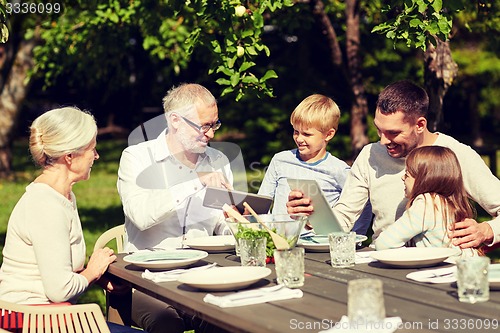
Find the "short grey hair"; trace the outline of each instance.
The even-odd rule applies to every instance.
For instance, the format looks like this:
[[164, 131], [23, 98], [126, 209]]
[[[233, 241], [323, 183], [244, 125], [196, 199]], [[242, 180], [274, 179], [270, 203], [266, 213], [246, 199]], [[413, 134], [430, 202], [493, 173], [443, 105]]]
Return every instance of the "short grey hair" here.
[[194, 108], [198, 105], [210, 106], [218, 104], [215, 98], [209, 90], [198, 84], [188, 83], [184, 83], [169, 90], [163, 99], [163, 106], [165, 114], [169, 114], [171, 112], [176, 112], [184, 116], [189, 115]]

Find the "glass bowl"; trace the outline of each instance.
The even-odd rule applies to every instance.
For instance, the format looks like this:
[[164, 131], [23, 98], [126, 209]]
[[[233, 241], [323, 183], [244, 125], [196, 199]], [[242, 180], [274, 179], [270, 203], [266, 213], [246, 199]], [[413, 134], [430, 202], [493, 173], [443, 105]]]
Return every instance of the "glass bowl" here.
[[[308, 216], [303, 214], [259, 214], [258, 216], [263, 223], [277, 234], [285, 238], [291, 248], [295, 247], [303, 229], [308, 220]], [[239, 238], [244, 237], [249, 234], [254, 230], [264, 231], [268, 241], [267, 248], [272, 257], [272, 251], [275, 248], [271, 238], [262, 225], [251, 215], [243, 215], [251, 223], [241, 223], [232, 218], [226, 218], [225, 221], [236, 241], [236, 254], [239, 255], [239, 249], [238, 242]]]

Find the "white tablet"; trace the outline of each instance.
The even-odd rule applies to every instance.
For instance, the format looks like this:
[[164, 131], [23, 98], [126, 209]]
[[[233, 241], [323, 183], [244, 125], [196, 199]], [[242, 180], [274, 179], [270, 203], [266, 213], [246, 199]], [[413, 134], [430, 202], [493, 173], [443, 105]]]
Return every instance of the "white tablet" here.
[[222, 209], [223, 204], [234, 205], [240, 212], [244, 212], [243, 202], [247, 202], [255, 211], [258, 214], [267, 214], [273, 201], [271, 197], [260, 195], [239, 191], [213, 187], [207, 187], [203, 203], [203, 206], [218, 209]]
[[316, 234], [321, 235], [327, 235], [327, 233], [344, 231], [339, 220], [330, 206], [325, 196], [316, 180], [304, 179], [293, 179], [289, 178], [287, 180], [291, 190], [299, 190], [303, 192], [305, 196], [310, 198], [314, 207], [314, 211], [309, 217], [309, 222], [313, 227]]

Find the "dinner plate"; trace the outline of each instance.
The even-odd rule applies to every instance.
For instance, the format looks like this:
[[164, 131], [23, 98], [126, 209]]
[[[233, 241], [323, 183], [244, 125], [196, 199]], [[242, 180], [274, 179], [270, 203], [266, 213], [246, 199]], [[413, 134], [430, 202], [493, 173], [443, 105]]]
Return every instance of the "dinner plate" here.
[[453, 248], [423, 247], [411, 247], [407, 248], [403, 247], [403, 248], [390, 249], [386, 250], [373, 251], [371, 257], [385, 264], [400, 267], [410, 267], [414, 268], [432, 266], [442, 262], [451, 256], [460, 254], [460, 250]]
[[209, 252], [218, 252], [225, 251], [234, 250], [235, 246], [235, 240], [234, 236], [230, 235], [219, 235], [215, 236], [211, 236], [191, 238], [184, 240], [183, 244], [188, 246], [193, 249], [201, 250]]
[[[301, 238], [300, 238], [297, 245], [302, 247], [311, 252], [329, 252], [329, 241], [327, 235], [317, 235]], [[356, 243], [360, 243], [366, 240], [368, 236], [362, 235], [356, 235]]]
[[211, 291], [224, 291], [241, 289], [246, 287], [271, 274], [271, 270], [265, 267], [247, 266], [231, 266], [229, 267], [216, 267], [209, 270], [201, 271], [194, 271], [182, 274], [178, 280], [180, 282], [196, 288]]
[[490, 264], [489, 269], [489, 281], [490, 289], [499, 290], [500, 290], [500, 264]]
[[184, 267], [196, 262], [208, 256], [208, 252], [189, 249], [185, 249], [179, 250], [173, 249], [170, 250], [141, 251], [128, 255], [123, 258], [124, 261], [143, 268], [154, 269], [167, 269], [171, 268]]

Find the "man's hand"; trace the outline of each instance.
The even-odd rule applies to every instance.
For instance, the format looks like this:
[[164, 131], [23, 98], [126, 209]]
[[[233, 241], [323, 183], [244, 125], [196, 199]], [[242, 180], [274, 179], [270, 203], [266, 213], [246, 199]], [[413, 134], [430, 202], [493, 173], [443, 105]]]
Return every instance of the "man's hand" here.
[[199, 172], [197, 173], [201, 183], [206, 186], [222, 188], [230, 189], [231, 191], [232, 187], [231, 184], [230, 184], [221, 172]]
[[301, 191], [297, 190], [292, 190], [288, 196], [288, 201], [286, 205], [287, 207], [287, 212], [290, 214], [304, 213], [308, 215], [312, 213], [314, 209], [311, 202], [311, 199], [307, 197], [304, 197], [304, 195]]
[[130, 283], [127, 282], [114, 277], [107, 274], [104, 274], [96, 283], [108, 292], [119, 295], [124, 294], [130, 291], [131, 287]]
[[468, 248], [479, 247], [483, 243], [490, 243], [493, 239], [493, 231], [488, 223], [478, 223], [473, 219], [468, 218], [463, 221], [457, 222], [455, 223], [454, 230], [449, 230], [449, 236], [452, 240], [453, 245], [458, 246], [463, 249]]

